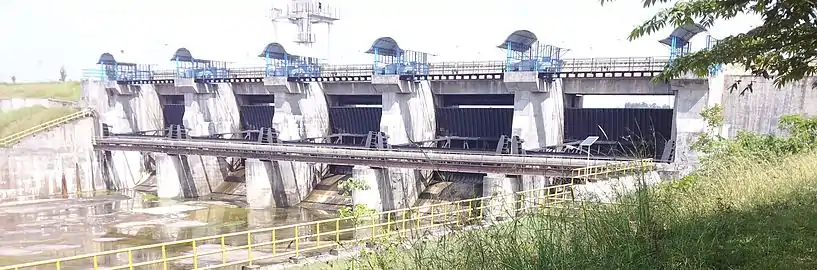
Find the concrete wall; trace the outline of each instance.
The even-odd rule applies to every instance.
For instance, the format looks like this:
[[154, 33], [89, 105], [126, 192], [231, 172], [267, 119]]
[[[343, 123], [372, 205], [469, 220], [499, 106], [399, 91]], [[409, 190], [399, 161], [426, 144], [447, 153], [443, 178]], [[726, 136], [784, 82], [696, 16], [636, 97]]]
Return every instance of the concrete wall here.
[[[812, 77], [792, 83], [782, 88], [774, 88], [773, 81], [746, 75], [727, 75], [725, 81], [722, 105], [724, 109], [724, 120], [729, 136], [735, 136], [739, 130], [743, 130], [764, 133], [779, 134], [778, 123], [780, 116], [791, 114], [799, 114], [805, 116], [817, 116], [817, 92], [811, 85], [817, 81], [817, 77]], [[749, 82], [753, 82], [753, 91], [740, 96], [740, 92]], [[740, 80], [740, 85], [735, 89], [730, 89], [732, 85]]]
[[9, 98], [7, 99], [0, 99], [0, 112], [1, 112], [19, 109], [26, 107], [37, 106], [42, 106], [47, 108], [66, 107], [72, 107], [77, 106], [75, 102], [68, 101], [55, 99], [47, 99], [25, 98]]
[[58, 194], [62, 192], [62, 174], [66, 177], [67, 193], [73, 193], [79, 191], [105, 190], [107, 186], [102, 177], [98, 156], [94, 153], [92, 141], [95, 129], [95, 119], [88, 117], [46, 131], [26, 138], [9, 148], [0, 149], [0, 199], [23, 196], [33, 196]]

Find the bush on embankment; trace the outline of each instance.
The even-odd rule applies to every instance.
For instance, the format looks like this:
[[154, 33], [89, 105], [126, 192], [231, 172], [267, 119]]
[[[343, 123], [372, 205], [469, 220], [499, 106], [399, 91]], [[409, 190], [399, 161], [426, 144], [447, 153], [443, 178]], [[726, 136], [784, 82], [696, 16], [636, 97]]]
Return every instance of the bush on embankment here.
[[702, 169], [691, 176], [656, 187], [644, 188], [613, 205], [582, 204], [575, 210], [553, 210], [528, 216], [485, 230], [462, 232], [434, 241], [418, 241], [409, 250], [390, 244], [380, 251], [366, 253], [354, 262], [358, 267], [381, 269], [817, 269], [817, 183], [817, 153], [813, 152], [817, 130], [817, 120], [791, 116], [781, 119], [781, 125], [792, 136], [780, 137], [744, 133], [732, 140], [704, 137], [698, 145], [705, 153]]

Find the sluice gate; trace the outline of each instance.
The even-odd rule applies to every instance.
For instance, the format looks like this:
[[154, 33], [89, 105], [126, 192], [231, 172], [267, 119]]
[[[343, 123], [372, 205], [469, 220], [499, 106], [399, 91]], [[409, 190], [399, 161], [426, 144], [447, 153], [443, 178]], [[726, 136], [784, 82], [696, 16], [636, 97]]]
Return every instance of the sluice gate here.
[[159, 97], [163, 112], [164, 128], [166, 129], [172, 126], [184, 126], [183, 118], [185, 111], [185, 101], [183, 95], [160, 95]]
[[452, 141], [450, 147], [452, 148], [494, 151], [501, 137], [511, 135], [513, 116], [514, 95], [510, 94], [500, 94], [484, 95], [470, 94], [468, 95], [439, 95], [440, 105], [436, 110], [437, 116], [438, 137], [462, 137], [462, 139]]
[[241, 130], [245, 132], [244, 137], [254, 141], [258, 139], [259, 133], [258, 131], [265, 128], [273, 128], [272, 120], [274, 115], [275, 105], [274, 96], [270, 95], [244, 95], [238, 97], [239, 103], [240, 126]]
[[661, 159], [668, 141], [672, 140], [673, 109], [643, 108], [565, 108], [565, 120], [564, 137], [566, 142], [580, 141], [590, 136], [596, 136], [600, 138], [591, 152], [611, 156], [637, 156], [649, 158]]

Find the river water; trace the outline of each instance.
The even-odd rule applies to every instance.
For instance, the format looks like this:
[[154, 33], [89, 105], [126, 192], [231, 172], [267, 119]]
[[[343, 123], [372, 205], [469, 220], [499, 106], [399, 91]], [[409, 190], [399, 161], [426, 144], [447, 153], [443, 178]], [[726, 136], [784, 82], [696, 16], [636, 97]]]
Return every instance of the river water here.
[[[161, 200], [152, 195], [132, 191], [99, 193], [92, 196], [79, 196], [8, 202], [0, 202], [0, 266], [71, 256], [149, 244], [276, 226], [334, 217], [334, 212], [296, 208], [253, 210], [242, 208], [238, 202], [186, 200]], [[82, 266], [74, 269], [88, 269], [93, 267]], [[73, 269], [69, 266], [61, 269]], [[38, 269], [55, 269], [50, 267]]]

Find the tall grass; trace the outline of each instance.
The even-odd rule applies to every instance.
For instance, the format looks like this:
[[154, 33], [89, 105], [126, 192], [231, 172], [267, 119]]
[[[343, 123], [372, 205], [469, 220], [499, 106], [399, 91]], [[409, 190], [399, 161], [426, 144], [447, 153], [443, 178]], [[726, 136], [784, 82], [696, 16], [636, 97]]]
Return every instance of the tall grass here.
[[0, 98], [51, 98], [72, 101], [78, 100], [80, 96], [80, 82], [49, 82], [47, 83], [28, 83], [14, 84], [0, 83]]
[[0, 113], [0, 139], [8, 136], [36, 126], [51, 120], [74, 113], [78, 109], [61, 107], [49, 108], [42, 106], [31, 106]]
[[483, 230], [463, 231], [437, 239], [421, 239], [408, 246], [386, 242], [376, 250], [365, 252], [360, 258], [327, 268], [386, 269], [817, 269], [817, 162], [817, 153], [813, 152], [817, 142], [817, 119], [804, 119], [795, 117], [782, 120], [790, 136], [778, 137], [745, 133], [733, 140], [721, 138], [703, 143], [704, 162], [703, 169], [689, 177], [652, 187], [641, 186], [635, 193], [622, 196], [616, 204], [575, 203], [569, 209], [549, 209]]

